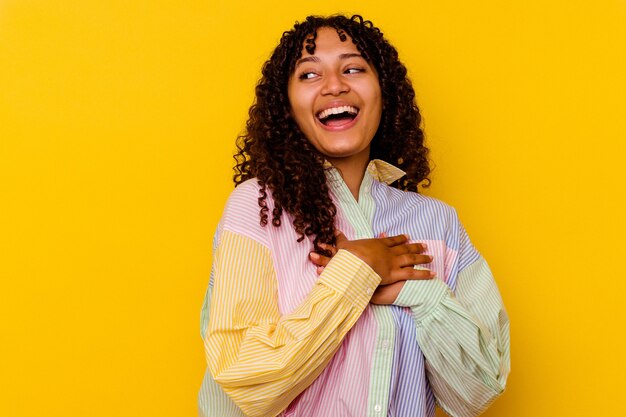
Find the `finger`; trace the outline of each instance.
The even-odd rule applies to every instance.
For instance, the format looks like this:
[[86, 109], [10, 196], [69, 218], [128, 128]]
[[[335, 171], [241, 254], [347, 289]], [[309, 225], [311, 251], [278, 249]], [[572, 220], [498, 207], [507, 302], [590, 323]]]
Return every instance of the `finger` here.
[[415, 254], [419, 254], [424, 252], [422, 244], [416, 243], [412, 243], [410, 244], [398, 245], [391, 248], [392, 253], [396, 255], [406, 254], [411, 253]]
[[319, 243], [319, 247], [322, 249], [331, 253], [331, 257], [335, 255], [337, 251], [336, 247], [325, 243]]
[[327, 266], [331, 259], [332, 258], [321, 255], [315, 252], [310, 252], [309, 257], [312, 262], [317, 266], [323, 266], [321, 267]]
[[397, 257], [396, 265], [400, 267], [404, 267], [418, 265], [427, 264], [431, 263], [433, 258], [429, 255], [409, 254], [405, 254]]
[[388, 235], [384, 232], [383, 232], [379, 234], [378, 238], [386, 238], [387, 236]]
[[408, 236], [403, 234], [402, 235], [398, 235], [390, 237], [383, 238], [382, 241], [389, 247], [393, 247], [404, 244], [409, 241], [408, 240]]
[[426, 280], [433, 279], [437, 274], [433, 271], [425, 269], [415, 269], [411, 267], [404, 267], [406, 268], [395, 269], [391, 271], [391, 283], [399, 281], [408, 280]]
[[319, 275], [321, 275], [322, 271], [323, 273], [324, 267], [322, 266], [318, 266], [316, 269], [316, 273]]

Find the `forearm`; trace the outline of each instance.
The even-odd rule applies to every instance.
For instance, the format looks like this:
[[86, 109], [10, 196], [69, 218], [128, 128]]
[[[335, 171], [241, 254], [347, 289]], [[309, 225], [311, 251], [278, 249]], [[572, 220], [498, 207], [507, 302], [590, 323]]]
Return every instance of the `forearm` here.
[[484, 260], [481, 258], [459, 274], [456, 295], [452, 293], [445, 283], [439, 279], [407, 283], [398, 297], [395, 304], [411, 307], [416, 325], [416, 337], [426, 359], [426, 364], [431, 386], [440, 405], [452, 416], [474, 416], [480, 414], [504, 389], [510, 366], [509, 339], [509, 326], [508, 319], [495, 283]]

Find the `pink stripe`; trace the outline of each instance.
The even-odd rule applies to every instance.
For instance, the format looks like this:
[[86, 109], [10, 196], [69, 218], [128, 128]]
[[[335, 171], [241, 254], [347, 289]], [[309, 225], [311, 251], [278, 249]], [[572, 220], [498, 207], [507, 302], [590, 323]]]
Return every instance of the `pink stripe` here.
[[294, 400], [282, 416], [286, 417], [294, 415], [302, 416], [315, 415], [365, 417], [366, 413], [367, 401], [370, 382], [371, 364], [378, 328], [376, 321], [370, 307], [367, 307], [355, 325], [347, 335], [339, 349], [329, 364], [322, 373], [307, 390]]
[[458, 252], [452, 249], [448, 248], [443, 240], [415, 240], [410, 243], [424, 243], [428, 246], [425, 254], [433, 256], [433, 261], [428, 264], [422, 264], [423, 267], [436, 272], [437, 276], [441, 278], [444, 282], [448, 283], [451, 272], [451, 267], [457, 256]]

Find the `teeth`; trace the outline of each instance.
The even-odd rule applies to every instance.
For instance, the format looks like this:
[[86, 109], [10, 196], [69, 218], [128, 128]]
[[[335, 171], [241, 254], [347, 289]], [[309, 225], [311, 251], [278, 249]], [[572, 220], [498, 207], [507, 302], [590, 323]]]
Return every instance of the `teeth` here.
[[321, 119], [327, 118], [329, 116], [334, 114], [338, 114], [346, 112], [355, 115], [358, 113], [358, 109], [352, 106], [340, 106], [338, 107], [330, 108], [324, 110], [318, 114], [318, 118]]

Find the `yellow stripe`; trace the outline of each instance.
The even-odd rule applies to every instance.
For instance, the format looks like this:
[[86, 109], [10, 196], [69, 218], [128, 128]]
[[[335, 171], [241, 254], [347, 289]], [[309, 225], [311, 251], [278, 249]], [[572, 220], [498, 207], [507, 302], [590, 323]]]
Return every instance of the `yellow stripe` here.
[[247, 416], [276, 416], [319, 375], [369, 302], [370, 295], [381, 279], [363, 261], [346, 251], [341, 251], [335, 255], [306, 299], [292, 314], [281, 316], [278, 308], [277, 283], [270, 250], [253, 239], [224, 230], [215, 252], [214, 279], [208, 328], [205, 342], [207, 362], [214, 378]]

